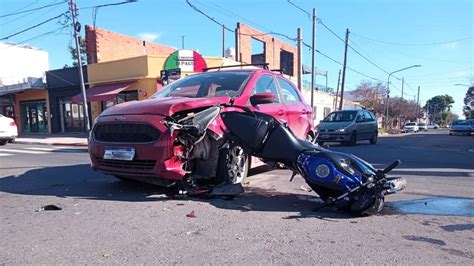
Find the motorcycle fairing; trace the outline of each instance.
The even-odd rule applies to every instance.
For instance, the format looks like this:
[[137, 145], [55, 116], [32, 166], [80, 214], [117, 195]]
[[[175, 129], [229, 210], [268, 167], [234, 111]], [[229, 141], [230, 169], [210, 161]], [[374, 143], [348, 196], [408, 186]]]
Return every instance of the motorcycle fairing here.
[[[362, 176], [348, 175], [336, 167], [335, 163], [321, 156], [325, 153], [321, 152], [306, 152], [299, 155], [297, 160], [298, 164], [303, 171], [309, 182], [322, 187], [333, 190], [342, 192], [343, 193], [348, 191], [357, 186], [361, 183]], [[316, 169], [320, 165], [324, 165], [329, 168], [329, 175], [322, 177], [317, 174]]]

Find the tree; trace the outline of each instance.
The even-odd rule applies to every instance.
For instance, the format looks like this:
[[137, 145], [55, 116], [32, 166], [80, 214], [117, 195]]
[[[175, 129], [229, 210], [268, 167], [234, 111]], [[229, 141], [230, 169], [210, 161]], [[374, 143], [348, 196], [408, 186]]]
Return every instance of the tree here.
[[351, 92], [352, 96], [359, 102], [368, 109], [375, 113], [380, 113], [378, 114], [384, 113], [384, 101], [386, 97], [387, 93], [387, 87], [380, 82], [376, 83], [369, 81], [362, 81], [355, 90]]
[[452, 105], [455, 101], [452, 97], [446, 94], [447, 95], [441, 95], [435, 96], [428, 100], [424, 108], [429, 115], [432, 122], [437, 123], [443, 125], [450, 123], [456, 115], [450, 112], [450, 108], [451, 110]]
[[[86, 43], [85, 39], [79, 36], [79, 40], [80, 52], [82, 63], [83, 65], [87, 64], [86, 44]], [[75, 46], [76, 45], [72, 46], [71, 43], [68, 47], [69, 52], [73, 61], [72, 65], [75, 67], [79, 66], [78, 65], [77, 54]], [[66, 64], [65, 67], [67, 66]]]
[[464, 105], [465, 105], [463, 109], [466, 119], [473, 119], [474, 117], [474, 86], [470, 86], [467, 91], [464, 100]]

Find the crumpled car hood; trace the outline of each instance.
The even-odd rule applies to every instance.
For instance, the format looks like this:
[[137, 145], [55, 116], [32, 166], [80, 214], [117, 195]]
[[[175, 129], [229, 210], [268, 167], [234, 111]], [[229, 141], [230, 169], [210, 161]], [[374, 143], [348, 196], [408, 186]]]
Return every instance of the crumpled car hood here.
[[134, 101], [122, 103], [109, 108], [102, 112], [100, 116], [127, 115], [141, 115], [150, 114], [166, 116], [170, 116], [177, 112], [201, 107], [212, 106], [222, 103], [227, 103], [230, 101], [230, 97], [226, 96], [225, 97], [207, 98], [170, 97], [155, 98], [139, 101]]

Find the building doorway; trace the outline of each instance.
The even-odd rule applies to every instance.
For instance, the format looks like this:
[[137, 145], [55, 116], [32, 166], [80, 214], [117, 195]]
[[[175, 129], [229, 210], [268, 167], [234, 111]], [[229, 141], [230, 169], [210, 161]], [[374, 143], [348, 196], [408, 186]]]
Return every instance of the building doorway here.
[[34, 102], [20, 102], [20, 108], [21, 112], [22, 124], [23, 133], [48, 133], [48, 113], [45, 101], [36, 101]]
[[84, 117], [84, 104], [73, 104], [70, 97], [63, 97], [60, 101], [61, 123], [61, 132], [85, 132]]

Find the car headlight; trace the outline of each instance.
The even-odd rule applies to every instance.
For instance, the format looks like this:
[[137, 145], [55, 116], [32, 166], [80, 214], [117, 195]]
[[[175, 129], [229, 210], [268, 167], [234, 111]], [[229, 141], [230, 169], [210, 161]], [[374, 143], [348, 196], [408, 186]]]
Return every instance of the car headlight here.
[[340, 128], [335, 131], [339, 132], [345, 132], [346, 130], [346, 128]]
[[317, 166], [315, 171], [317, 176], [321, 178], [325, 178], [330, 174], [330, 170], [328, 166], [325, 164], [321, 164]]

